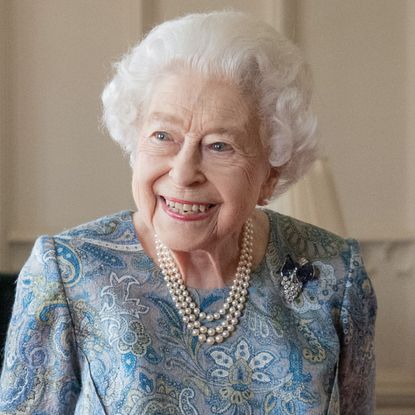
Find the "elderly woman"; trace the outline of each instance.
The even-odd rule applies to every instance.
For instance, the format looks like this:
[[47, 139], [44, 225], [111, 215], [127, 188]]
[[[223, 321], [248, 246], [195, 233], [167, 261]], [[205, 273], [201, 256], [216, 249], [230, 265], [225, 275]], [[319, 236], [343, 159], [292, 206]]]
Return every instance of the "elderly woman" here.
[[19, 278], [16, 301], [8, 335], [0, 395], [0, 414], [293, 414], [372, 414], [373, 407], [374, 364], [373, 341], [376, 301], [355, 241], [341, 238], [316, 227], [255, 206], [263, 206], [300, 177], [313, 161], [315, 121], [309, 110], [310, 92], [309, 72], [297, 48], [265, 24], [236, 11], [193, 15], [159, 25], [117, 65], [117, 73], [103, 93], [104, 119], [111, 135], [130, 156], [133, 175], [132, 186], [137, 212], [126, 211], [108, 216], [52, 237], [40, 237]]

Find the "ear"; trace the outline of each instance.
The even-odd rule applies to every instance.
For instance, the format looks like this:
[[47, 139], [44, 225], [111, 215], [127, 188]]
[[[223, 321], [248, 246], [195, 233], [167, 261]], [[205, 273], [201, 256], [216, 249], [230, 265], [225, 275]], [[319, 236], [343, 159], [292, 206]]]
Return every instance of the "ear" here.
[[275, 188], [278, 182], [280, 174], [279, 169], [276, 167], [270, 166], [269, 170], [268, 175], [263, 184], [258, 198], [257, 205], [264, 206], [268, 204], [268, 201], [272, 195]]

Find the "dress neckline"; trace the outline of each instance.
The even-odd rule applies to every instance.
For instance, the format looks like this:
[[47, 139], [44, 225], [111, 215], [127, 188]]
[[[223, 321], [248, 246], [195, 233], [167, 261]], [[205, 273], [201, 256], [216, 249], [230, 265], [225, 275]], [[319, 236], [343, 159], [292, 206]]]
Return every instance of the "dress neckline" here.
[[[268, 239], [265, 252], [263, 257], [259, 263], [251, 272], [251, 283], [254, 284], [258, 277], [263, 274], [264, 269], [267, 267], [267, 259], [270, 255], [273, 248], [273, 241], [274, 237], [273, 233], [275, 217], [269, 209], [261, 209], [266, 214], [269, 221]], [[200, 297], [206, 297], [212, 295], [222, 296], [229, 291], [230, 286], [224, 286], [226, 287], [209, 289], [187, 287], [192, 294], [196, 293]], [[137, 244], [142, 245], [138, 234], [134, 225], [133, 215], [135, 211], [129, 209], [129, 223]], [[157, 275], [161, 278], [163, 278], [161, 270], [158, 264], [142, 248], [141, 252], [147, 259], [155, 270], [157, 270]]]

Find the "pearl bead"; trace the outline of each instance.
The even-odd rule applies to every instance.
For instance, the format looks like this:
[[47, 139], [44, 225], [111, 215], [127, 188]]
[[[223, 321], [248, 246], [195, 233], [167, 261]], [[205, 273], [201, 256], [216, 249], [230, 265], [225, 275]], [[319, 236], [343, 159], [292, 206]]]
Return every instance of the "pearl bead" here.
[[207, 344], [209, 345], [213, 345], [215, 342], [215, 338], [213, 337], [208, 337], [207, 340]]
[[224, 339], [222, 335], [216, 335], [215, 338], [216, 343], [222, 343]]
[[215, 329], [211, 328], [209, 328], [207, 332], [208, 336], [214, 336], [215, 332]]
[[[253, 226], [252, 219], [248, 219], [244, 227], [242, 238], [242, 246], [235, 276], [228, 295], [222, 307], [217, 312], [209, 313], [202, 312], [192, 298], [185, 284], [182, 276], [169, 249], [160, 241], [157, 235], [155, 235], [156, 254], [167, 288], [178, 311], [187, 327], [191, 332], [193, 336], [197, 336], [198, 340], [202, 343], [206, 342], [210, 345], [223, 342], [234, 330], [239, 321], [247, 298], [250, 279], [250, 272], [252, 265], [253, 235]], [[216, 326], [208, 328], [201, 323], [205, 320], [210, 321], [222, 319], [222, 321], [218, 322]]]

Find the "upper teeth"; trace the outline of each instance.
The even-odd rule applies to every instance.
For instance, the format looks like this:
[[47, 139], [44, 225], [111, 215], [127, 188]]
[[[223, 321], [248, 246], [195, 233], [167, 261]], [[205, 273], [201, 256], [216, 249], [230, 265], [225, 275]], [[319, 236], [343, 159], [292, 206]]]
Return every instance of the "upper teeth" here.
[[166, 203], [169, 208], [174, 211], [182, 214], [191, 213], [201, 213], [205, 212], [208, 208], [208, 205], [190, 204], [176, 202], [166, 199]]

